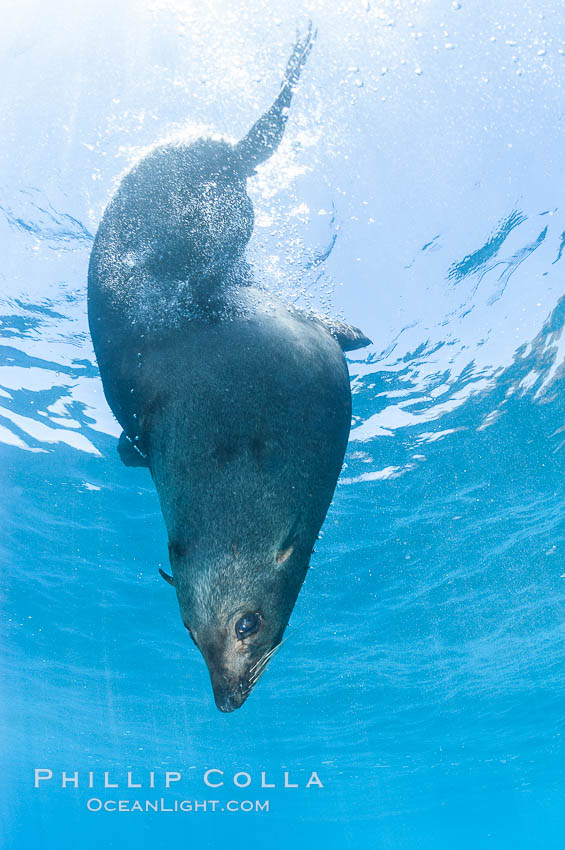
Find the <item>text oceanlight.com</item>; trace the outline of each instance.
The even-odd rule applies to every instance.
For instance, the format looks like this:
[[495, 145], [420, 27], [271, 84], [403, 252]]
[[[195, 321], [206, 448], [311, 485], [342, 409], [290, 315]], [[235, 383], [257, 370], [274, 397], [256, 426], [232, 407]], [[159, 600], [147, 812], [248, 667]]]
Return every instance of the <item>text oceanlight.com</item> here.
[[270, 812], [270, 800], [229, 800], [225, 802], [218, 800], [182, 800], [174, 799], [168, 800], [164, 798], [139, 800], [102, 800], [98, 798], [90, 798], [85, 805], [90, 812], [171, 812], [195, 813], [202, 812]]

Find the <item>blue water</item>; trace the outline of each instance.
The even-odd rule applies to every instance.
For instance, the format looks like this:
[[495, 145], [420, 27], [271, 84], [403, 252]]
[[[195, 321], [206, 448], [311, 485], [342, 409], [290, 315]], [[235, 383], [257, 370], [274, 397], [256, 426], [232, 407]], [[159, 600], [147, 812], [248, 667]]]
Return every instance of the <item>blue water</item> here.
[[[565, 843], [565, 504], [562, 481], [565, 456], [564, 118], [565, 18], [560, 0], [531, 3], [425, 2], [208, 2], [205, 7], [170, 1], [40, 5], [34, 0], [9, 13], [0, 40], [3, 73], [0, 202], [0, 451], [2, 467], [2, 848], [266, 847], [449, 850], [453, 848], [562, 848]], [[346, 464], [289, 629], [291, 635], [242, 710], [222, 716], [214, 705], [205, 665], [183, 628], [174, 593], [157, 574], [167, 563], [166, 535], [155, 492], [146, 470], [124, 468], [115, 450], [118, 428], [104, 400], [86, 322], [86, 272], [93, 235], [116, 181], [146, 146], [174, 134], [219, 132], [238, 139], [273, 99], [297, 26], [312, 16], [320, 33], [293, 105], [284, 144], [250, 185], [257, 216], [251, 252], [268, 285], [291, 300], [320, 307], [361, 327], [375, 345], [350, 357], [354, 418]], [[270, 800], [268, 812], [88, 812], [92, 799]], [[208, 768], [225, 770], [225, 787], [211, 791], [201, 779]], [[251, 774], [249, 789], [235, 789], [229, 778], [238, 771]], [[61, 788], [61, 771], [80, 774], [80, 788]], [[33, 788], [35, 768], [53, 770], [53, 779]], [[182, 772], [182, 781], [164, 790], [166, 770]], [[314, 770], [325, 787], [303, 787]], [[119, 790], [100, 788], [106, 771]], [[124, 788], [130, 770], [141, 791]], [[260, 789], [262, 770], [276, 789]], [[298, 789], [282, 787], [286, 770]]]

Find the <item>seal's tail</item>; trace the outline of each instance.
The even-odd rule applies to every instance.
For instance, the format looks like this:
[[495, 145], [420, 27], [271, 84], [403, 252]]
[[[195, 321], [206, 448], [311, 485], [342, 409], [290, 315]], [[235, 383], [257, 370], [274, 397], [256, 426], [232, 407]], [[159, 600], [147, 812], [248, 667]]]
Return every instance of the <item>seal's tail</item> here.
[[254, 124], [247, 134], [236, 146], [236, 150], [243, 164], [245, 173], [249, 175], [253, 172], [254, 168], [272, 155], [278, 146], [282, 138], [288, 117], [288, 111], [294, 91], [318, 31], [313, 31], [311, 21], [306, 34], [302, 39], [297, 32], [297, 39], [287, 64], [280, 92], [270, 109]]

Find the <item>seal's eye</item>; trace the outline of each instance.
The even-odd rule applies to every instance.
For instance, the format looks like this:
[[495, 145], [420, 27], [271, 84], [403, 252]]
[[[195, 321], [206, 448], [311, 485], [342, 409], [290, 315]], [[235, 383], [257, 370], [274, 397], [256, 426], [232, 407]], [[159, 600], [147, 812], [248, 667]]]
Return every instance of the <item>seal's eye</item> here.
[[250, 612], [245, 614], [236, 622], [235, 627], [236, 636], [240, 639], [243, 639], [257, 632], [261, 624], [261, 617], [259, 613], [255, 612]]

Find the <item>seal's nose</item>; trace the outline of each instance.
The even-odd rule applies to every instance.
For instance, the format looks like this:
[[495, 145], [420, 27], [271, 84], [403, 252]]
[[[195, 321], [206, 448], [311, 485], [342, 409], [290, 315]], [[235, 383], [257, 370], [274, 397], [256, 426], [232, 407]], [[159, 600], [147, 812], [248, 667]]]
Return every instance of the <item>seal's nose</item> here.
[[240, 708], [246, 700], [250, 691], [246, 681], [242, 680], [236, 681], [214, 671], [211, 671], [211, 681], [215, 702], [218, 709], [223, 712], [228, 713]]
[[218, 708], [221, 712], [228, 713], [234, 711], [242, 705], [242, 701], [238, 699], [235, 694], [229, 694], [224, 697], [215, 698], [216, 704]]
[[222, 642], [215, 632], [210, 636], [202, 632], [196, 635], [196, 641], [206, 663], [209, 674], [215, 702], [218, 709], [223, 712], [231, 712], [241, 707], [246, 700], [252, 688], [251, 681], [250, 661], [247, 652], [241, 650], [241, 644], [235, 640], [235, 636]]

